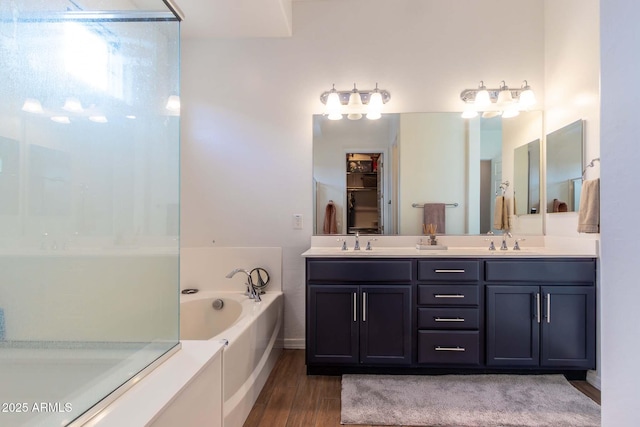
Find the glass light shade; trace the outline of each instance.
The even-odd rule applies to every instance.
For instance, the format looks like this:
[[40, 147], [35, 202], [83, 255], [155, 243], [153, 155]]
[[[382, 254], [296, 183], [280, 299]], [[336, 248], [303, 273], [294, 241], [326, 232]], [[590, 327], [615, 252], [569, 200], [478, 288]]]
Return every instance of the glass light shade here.
[[519, 97], [519, 104], [524, 107], [529, 107], [535, 104], [536, 102], [535, 96], [532, 90], [530, 89], [524, 89], [526, 90], [522, 91]]
[[22, 109], [23, 111], [33, 113], [42, 113], [43, 109], [41, 104], [39, 100], [31, 98], [27, 98], [24, 103]]
[[100, 115], [96, 115], [94, 116], [90, 116], [89, 119], [90, 121], [98, 123], [107, 123], [108, 121], [109, 120], [105, 117], [107, 116]]
[[485, 107], [490, 105], [491, 103], [491, 99], [489, 94], [487, 90], [486, 89], [482, 89], [476, 93], [476, 95], [474, 103], [476, 107]]
[[65, 116], [53, 116], [52, 115], [51, 120], [57, 123], [65, 124], [69, 124], [70, 122], [70, 121], [69, 117]]
[[478, 112], [476, 110], [468, 109], [462, 113], [461, 117], [467, 119], [474, 118], [478, 116]]
[[367, 108], [368, 108], [367, 119], [374, 120], [381, 118], [381, 112], [383, 107], [383, 103], [382, 96], [380, 92], [376, 90], [376, 91], [372, 92], [370, 96], [369, 101]]
[[511, 92], [508, 88], [504, 87], [500, 91], [498, 95], [497, 103], [500, 104], [507, 104], [513, 102], [513, 100]]
[[361, 113], [363, 105], [361, 97], [359, 93], [354, 89], [349, 98], [348, 106], [348, 113], [347, 118], [350, 120], [358, 120], [362, 118], [362, 113]]
[[483, 118], [491, 118], [496, 117], [501, 115], [501, 112], [497, 111], [486, 111], [488, 112], [483, 112], [482, 117]]
[[181, 107], [180, 98], [179, 96], [175, 95], [170, 95], [168, 99], [166, 105], [166, 109], [173, 112], [179, 112]]
[[62, 108], [67, 111], [72, 112], [78, 113], [83, 111], [83, 108], [81, 102], [76, 98], [70, 97], [66, 99], [64, 104]]
[[330, 120], [338, 120], [342, 119], [342, 115], [341, 111], [342, 107], [338, 93], [333, 89], [329, 95], [328, 95], [326, 103], [326, 112]]
[[514, 108], [508, 108], [510, 109], [506, 109], [502, 114], [502, 117], [505, 118], [510, 118], [518, 116], [520, 113], [520, 111], [518, 109]]

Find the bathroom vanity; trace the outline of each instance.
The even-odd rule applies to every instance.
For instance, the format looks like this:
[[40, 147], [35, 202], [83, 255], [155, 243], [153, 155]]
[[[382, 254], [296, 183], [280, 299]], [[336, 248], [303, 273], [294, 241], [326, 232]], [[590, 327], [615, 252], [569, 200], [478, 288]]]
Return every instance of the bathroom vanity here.
[[366, 373], [403, 372], [564, 372], [579, 378], [595, 367], [596, 307], [595, 300], [596, 258], [592, 256], [570, 256], [542, 251], [499, 253], [479, 250], [421, 251], [409, 248], [391, 248], [373, 253], [351, 251], [343, 254], [332, 250], [312, 248], [303, 255], [306, 260], [306, 358], [308, 374], [357, 372]]

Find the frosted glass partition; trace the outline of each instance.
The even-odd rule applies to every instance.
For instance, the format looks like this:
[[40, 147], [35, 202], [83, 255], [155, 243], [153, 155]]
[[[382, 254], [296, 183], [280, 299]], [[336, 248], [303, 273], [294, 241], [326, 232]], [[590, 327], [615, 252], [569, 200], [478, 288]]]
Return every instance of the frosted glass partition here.
[[[160, 0], [154, 2], [24, 1], [0, 2], [0, 236], [0, 405], [0, 426], [37, 425], [66, 426], [179, 343], [179, 22]], [[120, 11], [90, 10], [91, 4], [118, 4]], [[155, 2], [157, 8], [143, 12], [130, 5]]]

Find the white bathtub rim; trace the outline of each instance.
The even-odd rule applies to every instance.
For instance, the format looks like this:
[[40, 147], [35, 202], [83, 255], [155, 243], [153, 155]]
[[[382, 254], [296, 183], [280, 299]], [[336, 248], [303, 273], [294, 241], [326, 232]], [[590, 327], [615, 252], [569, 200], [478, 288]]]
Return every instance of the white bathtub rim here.
[[226, 329], [220, 333], [207, 339], [216, 341], [225, 340], [231, 343], [237, 337], [241, 335], [243, 331], [250, 327], [254, 319], [276, 300], [279, 295], [283, 295], [282, 291], [269, 291], [261, 295], [262, 301], [256, 302], [240, 292], [203, 291], [195, 294], [181, 295], [180, 303], [202, 299], [207, 299], [214, 300], [219, 298], [223, 300], [227, 298], [233, 299], [241, 303], [242, 309], [238, 319]]

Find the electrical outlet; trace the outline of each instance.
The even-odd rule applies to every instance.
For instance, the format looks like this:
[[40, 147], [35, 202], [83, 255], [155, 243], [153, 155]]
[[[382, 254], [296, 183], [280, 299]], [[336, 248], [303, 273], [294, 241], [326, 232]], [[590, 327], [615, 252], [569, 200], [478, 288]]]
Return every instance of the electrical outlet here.
[[303, 229], [303, 215], [301, 214], [293, 214], [293, 229]]

